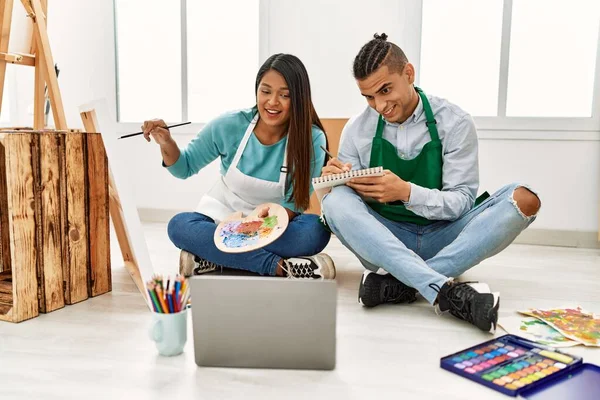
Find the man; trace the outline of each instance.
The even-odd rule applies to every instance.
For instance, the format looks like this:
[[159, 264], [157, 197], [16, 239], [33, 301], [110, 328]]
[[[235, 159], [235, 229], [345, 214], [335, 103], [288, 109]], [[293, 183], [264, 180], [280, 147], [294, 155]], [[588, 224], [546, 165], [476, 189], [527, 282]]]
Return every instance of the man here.
[[355, 178], [345, 185], [336, 187], [322, 199], [322, 207], [326, 222], [342, 243], [354, 253], [366, 268], [359, 286], [359, 302], [368, 308], [384, 303], [409, 303], [414, 301], [418, 292], [441, 312], [447, 311], [485, 331], [495, 332], [498, 317], [499, 293], [491, 293], [486, 284], [453, 280], [483, 260], [496, 254], [508, 246], [518, 234], [532, 223], [541, 205], [539, 197], [523, 185], [513, 184], [506, 186], [491, 196], [484, 195], [475, 201], [479, 185], [477, 133], [472, 118], [459, 107], [443, 99], [425, 94], [414, 86], [415, 70], [401, 49], [382, 34], [365, 44], [355, 58], [353, 71], [357, 84], [369, 107], [349, 121], [343, 130], [338, 158], [331, 159], [322, 171], [323, 175], [379, 166], [384, 168], [385, 176]]

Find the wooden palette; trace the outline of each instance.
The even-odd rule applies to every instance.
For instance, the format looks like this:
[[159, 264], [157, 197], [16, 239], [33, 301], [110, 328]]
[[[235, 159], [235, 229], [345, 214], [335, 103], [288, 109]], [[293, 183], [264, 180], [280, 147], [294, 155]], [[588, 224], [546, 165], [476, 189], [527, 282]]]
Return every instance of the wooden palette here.
[[[227, 253], [242, 253], [251, 251], [265, 247], [276, 240], [284, 233], [288, 226], [289, 218], [285, 208], [278, 204], [272, 203], [266, 203], [257, 207], [252, 213], [245, 217], [239, 212], [233, 214], [223, 221], [218, 225], [214, 235], [214, 241], [218, 249]], [[269, 207], [268, 217], [262, 218], [257, 216], [264, 207]]]

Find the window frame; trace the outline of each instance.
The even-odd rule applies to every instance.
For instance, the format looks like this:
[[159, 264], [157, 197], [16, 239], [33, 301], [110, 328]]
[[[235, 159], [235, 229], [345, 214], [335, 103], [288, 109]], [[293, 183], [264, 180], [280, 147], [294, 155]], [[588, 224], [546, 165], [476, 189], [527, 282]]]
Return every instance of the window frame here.
[[[501, 50], [499, 84], [498, 117], [474, 117], [481, 139], [534, 140], [587, 140], [600, 141], [600, 29], [598, 34], [595, 71], [595, 77], [592, 101], [592, 117], [568, 117], [562, 118], [540, 117], [506, 117], [506, 105], [507, 97], [511, 23], [513, 0], [504, 0], [503, 6]], [[182, 91], [182, 121], [165, 121], [169, 123], [184, 122], [187, 118], [187, 82], [188, 78], [187, 63], [187, 0], [179, 0], [181, 13]], [[141, 122], [119, 122], [119, 114], [118, 35], [117, 29], [116, 0], [113, 0], [115, 47], [116, 125], [119, 132], [133, 132], [139, 130]], [[269, 46], [269, 0], [259, 0], [259, 63], [267, 58]], [[410, 7], [414, 15], [416, 37], [415, 42], [416, 53], [414, 59], [415, 68], [420, 72], [421, 37], [423, 18], [423, 0], [415, 0], [414, 7]], [[173, 131], [173, 135], [189, 135], [198, 133], [207, 122], [193, 123]], [[415, 83], [419, 84], [420, 75], [418, 71]]]
[[[532, 139], [555, 140], [600, 140], [600, 28], [598, 35], [596, 53], [595, 78], [592, 100], [592, 117], [507, 117], [506, 112], [508, 85], [508, 77], [510, 50], [510, 42], [512, 19], [513, 0], [504, 0], [503, 5], [500, 66], [499, 81], [498, 108], [498, 116], [492, 117], [473, 117], [481, 136], [493, 139]], [[417, 57], [420, 67], [420, 54], [422, 45], [421, 38], [423, 19], [423, 0], [418, 0], [420, 4], [420, 10], [418, 44], [419, 53]], [[419, 74], [417, 74], [417, 83], [419, 80]]]
[[[181, 29], [181, 100], [181, 120], [175, 121], [165, 121], [168, 125], [189, 121], [188, 96], [188, 62], [187, 29], [187, 4], [188, 0], [179, 0]], [[119, 71], [118, 46], [117, 9], [116, 0], [113, 0], [114, 38], [115, 66], [115, 105], [116, 127], [119, 133], [139, 131], [143, 122], [120, 122]], [[268, 2], [264, 1], [259, 1], [259, 15], [258, 19], [259, 27], [259, 63], [267, 58], [264, 53], [268, 47]], [[195, 122], [172, 131], [172, 135], [182, 136], [196, 135], [209, 121]]]

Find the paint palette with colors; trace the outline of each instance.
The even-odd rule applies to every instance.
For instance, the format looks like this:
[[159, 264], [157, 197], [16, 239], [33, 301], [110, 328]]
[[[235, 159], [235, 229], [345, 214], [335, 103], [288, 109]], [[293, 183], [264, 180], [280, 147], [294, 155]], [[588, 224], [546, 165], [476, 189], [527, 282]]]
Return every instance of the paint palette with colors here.
[[[266, 246], [278, 239], [285, 231], [288, 225], [289, 218], [285, 208], [280, 205], [273, 203], [266, 203], [259, 206], [249, 215], [245, 217], [238, 213], [233, 214], [223, 221], [218, 225], [214, 235], [214, 242], [218, 249], [227, 253], [240, 253], [252, 251]], [[264, 216], [259, 216], [261, 211], [268, 207], [268, 215]]]

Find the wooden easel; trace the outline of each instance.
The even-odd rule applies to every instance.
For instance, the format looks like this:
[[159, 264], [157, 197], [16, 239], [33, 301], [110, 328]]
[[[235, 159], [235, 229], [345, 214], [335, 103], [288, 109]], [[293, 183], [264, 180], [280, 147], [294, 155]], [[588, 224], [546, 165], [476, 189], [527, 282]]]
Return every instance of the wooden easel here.
[[35, 67], [34, 106], [34, 129], [39, 130], [44, 128], [45, 85], [47, 84], [56, 130], [68, 130], [67, 124], [52, 55], [50, 48], [46, 22], [47, 0], [20, 0], [28, 16], [33, 21], [33, 34], [31, 46], [31, 54], [8, 53], [13, 7], [13, 0], [0, 0], [0, 110], [2, 105], [2, 96], [4, 87], [6, 68], [6, 63], [10, 63]]
[[[47, 0], [21, 0], [28, 17], [32, 19], [33, 25], [33, 34], [31, 46], [31, 54], [8, 53], [13, 7], [13, 0], [0, 0], [0, 111], [2, 104], [2, 98], [7, 63], [35, 67], [34, 108], [34, 130], [43, 130], [45, 126], [44, 119], [45, 97], [45, 86], [47, 86], [56, 129], [68, 131], [64, 110], [47, 31]], [[125, 265], [138, 289], [142, 294], [146, 293], [135, 257], [132, 250], [118, 194], [111, 174], [110, 173], [109, 190], [109, 203], [110, 215], [115, 229]], [[80, 113], [86, 132], [98, 132], [94, 112]]]

